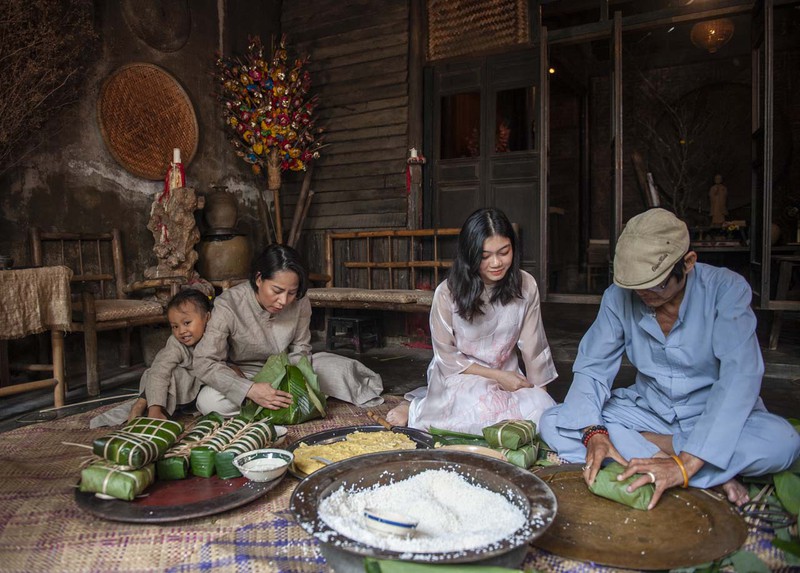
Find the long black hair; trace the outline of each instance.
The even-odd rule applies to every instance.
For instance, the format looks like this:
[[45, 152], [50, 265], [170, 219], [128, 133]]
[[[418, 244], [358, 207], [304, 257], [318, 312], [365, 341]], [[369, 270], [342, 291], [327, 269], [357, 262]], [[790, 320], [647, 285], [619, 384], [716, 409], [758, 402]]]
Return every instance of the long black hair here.
[[250, 283], [254, 291], [258, 290], [256, 280], [259, 276], [264, 280], [271, 280], [277, 272], [286, 271], [294, 272], [299, 278], [296, 299], [301, 299], [305, 296], [308, 286], [308, 280], [307, 273], [298, 252], [289, 246], [277, 244], [271, 244], [254, 260], [251, 270]]
[[492, 291], [490, 299], [491, 304], [498, 301], [504, 306], [515, 298], [522, 298], [521, 289], [520, 256], [513, 227], [507, 217], [502, 211], [492, 208], [483, 208], [472, 213], [465, 222], [459, 234], [457, 254], [448, 277], [448, 285], [457, 307], [459, 316], [470, 322], [475, 315], [483, 314], [481, 298], [485, 286], [480, 276], [480, 267], [482, 260], [484, 240], [497, 235], [509, 239], [513, 253], [512, 265], [504, 277], [500, 280]]

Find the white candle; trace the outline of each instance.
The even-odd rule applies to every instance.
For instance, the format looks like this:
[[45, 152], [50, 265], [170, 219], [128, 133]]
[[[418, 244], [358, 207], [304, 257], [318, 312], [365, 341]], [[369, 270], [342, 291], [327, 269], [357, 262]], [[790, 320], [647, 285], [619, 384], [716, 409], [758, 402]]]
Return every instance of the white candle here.
[[418, 153], [416, 149], [417, 148], [411, 148], [410, 151], [410, 156], [413, 160], [414, 159], [418, 158]]

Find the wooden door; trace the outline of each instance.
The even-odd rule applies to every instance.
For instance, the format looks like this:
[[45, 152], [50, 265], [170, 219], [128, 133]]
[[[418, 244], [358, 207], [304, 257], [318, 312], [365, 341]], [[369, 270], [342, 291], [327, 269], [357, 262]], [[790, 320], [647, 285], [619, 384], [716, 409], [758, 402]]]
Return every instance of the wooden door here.
[[440, 227], [460, 227], [469, 214], [478, 208], [491, 206], [503, 210], [512, 222], [518, 225], [521, 240], [522, 266], [539, 279], [540, 267], [540, 247], [539, 154], [537, 146], [537, 121], [540, 103], [537, 98], [539, 69], [538, 50], [528, 49], [514, 53], [485, 57], [464, 62], [438, 64], [433, 67], [432, 106], [433, 158], [430, 190], [433, 212], [432, 223]]

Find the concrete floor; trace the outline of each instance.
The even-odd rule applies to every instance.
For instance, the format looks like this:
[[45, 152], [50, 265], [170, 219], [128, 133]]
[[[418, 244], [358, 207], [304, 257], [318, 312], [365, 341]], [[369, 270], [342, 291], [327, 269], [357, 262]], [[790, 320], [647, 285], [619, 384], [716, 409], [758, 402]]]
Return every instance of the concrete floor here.
[[[100, 401], [90, 401], [79, 379], [71, 381], [72, 390], [67, 395], [68, 406], [58, 411], [52, 409], [52, 392], [35, 392], [2, 399], [0, 410], [0, 433], [20, 426], [74, 414], [115, 400], [136, 391], [143, 367], [131, 371], [104, 373]], [[759, 337], [765, 362], [765, 374], [761, 395], [770, 411], [785, 416], [800, 417], [800, 316], [786, 312], [778, 350], [766, 350], [766, 341], [768, 337], [769, 317], [759, 317]], [[579, 305], [545, 304], [543, 308], [543, 321], [559, 376], [548, 388], [553, 398], [560, 402], [566, 394], [571, 380], [571, 368], [580, 338], [594, 319], [596, 308]], [[386, 394], [400, 395], [425, 384], [425, 373], [432, 356], [431, 349], [410, 347], [397, 340], [390, 340], [386, 346], [367, 350], [359, 356], [351, 349], [337, 348], [336, 353], [357, 358], [382, 376]], [[624, 361], [615, 385], [629, 385], [633, 380], [636, 371]], [[314, 343], [314, 351], [324, 350], [324, 342], [319, 340]]]

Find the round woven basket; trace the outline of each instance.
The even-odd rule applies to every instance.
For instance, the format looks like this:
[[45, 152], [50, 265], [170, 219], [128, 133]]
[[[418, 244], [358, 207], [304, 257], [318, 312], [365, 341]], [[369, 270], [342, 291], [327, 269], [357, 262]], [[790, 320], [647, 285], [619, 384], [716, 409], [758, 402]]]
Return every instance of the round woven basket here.
[[146, 63], [135, 63], [120, 67], [103, 83], [97, 107], [99, 125], [104, 140], [112, 156], [127, 170], [135, 175], [155, 181], [164, 177], [172, 157], [174, 148], [180, 148], [183, 166], [189, 165], [196, 152], [198, 143], [198, 124], [193, 106], [187, 94], [174, 77], [160, 67]]

